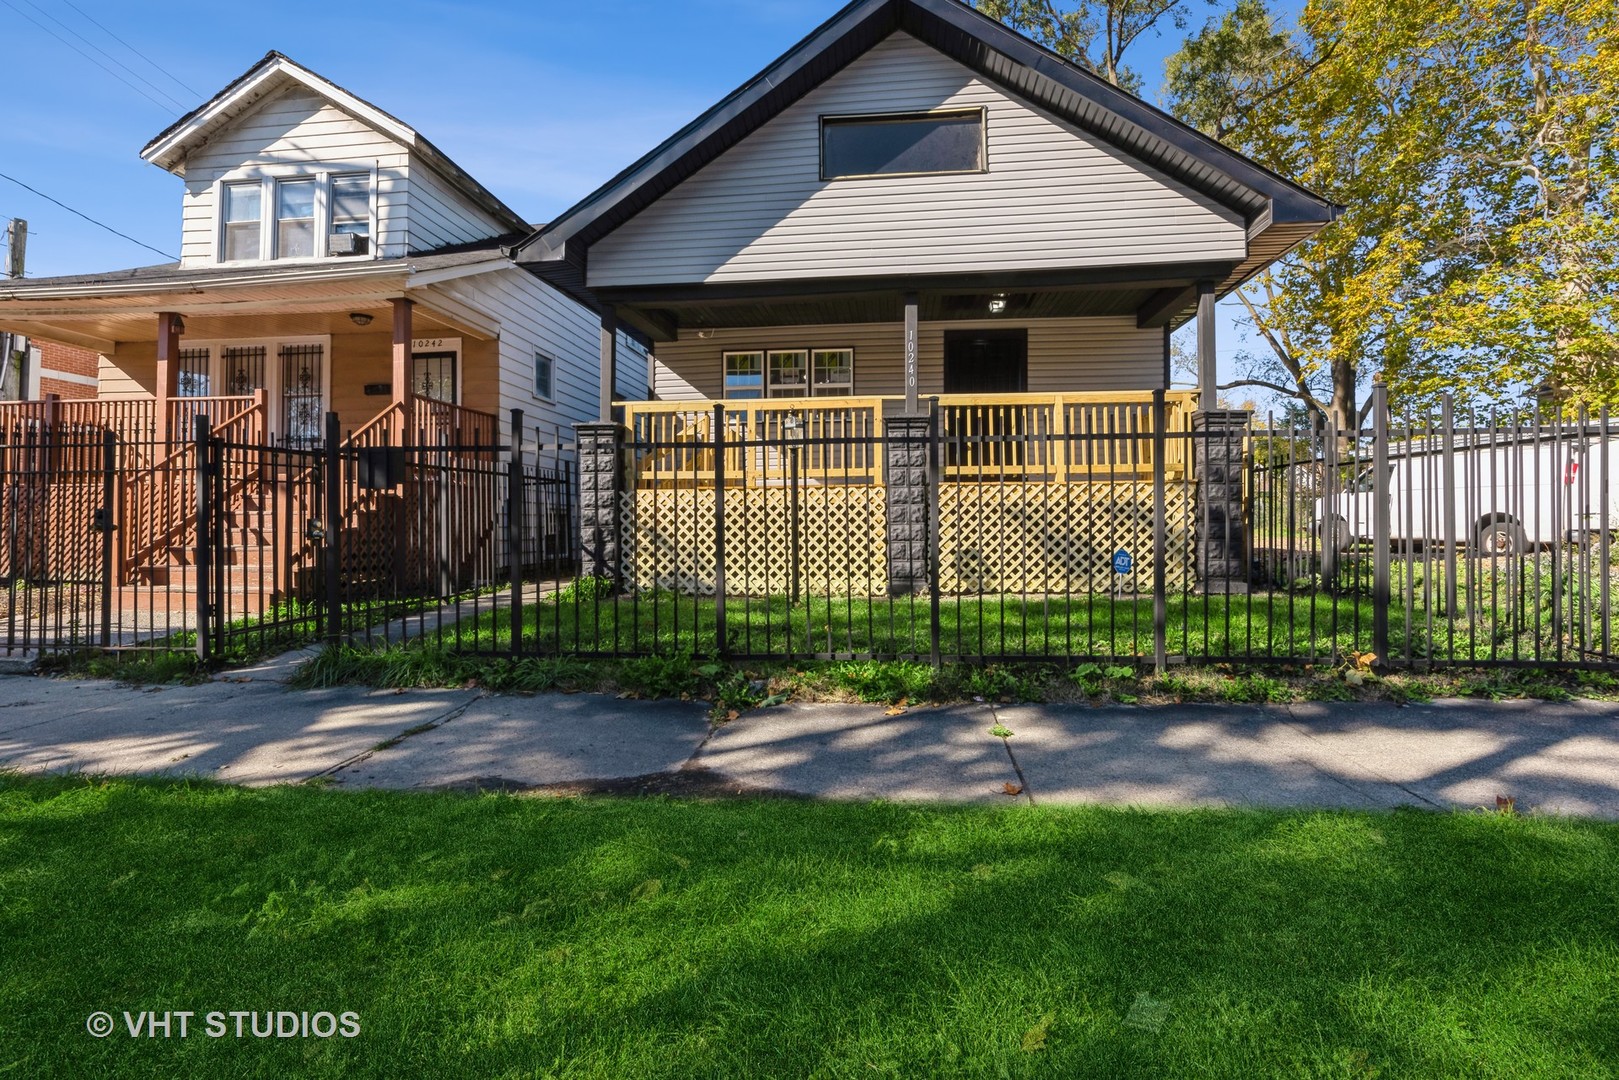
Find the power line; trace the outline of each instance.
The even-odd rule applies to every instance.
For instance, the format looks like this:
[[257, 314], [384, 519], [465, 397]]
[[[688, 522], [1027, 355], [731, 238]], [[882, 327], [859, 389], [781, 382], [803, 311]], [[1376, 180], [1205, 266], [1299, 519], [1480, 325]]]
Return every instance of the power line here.
[[203, 97], [202, 93], [186, 84], [166, 68], [158, 64], [147, 55], [136, 48], [80, 8], [70, 0], [63, 1], [75, 11], [155, 69], [192, 95], [199, 98]]
[[178, 261], [178, 256], [158, 249], [112, 227], [54, 198], [7, 174], [0, 173], [0, 179], [5, 179], [34, 194], [119, 237], [171, 260]]
[[126, 64], [109, 53], [32, 0], [25, 0], [33, 9], [101, 55], [128, 74], [179, 108], [181, 103], [171, 95], [135, 71]]
[[173, 110], [174, 105], [159, 100], [106, 65], [102, 63], [30, 15], [7, 0], [0, 0], [5, 5], [44, 31], [117, 79], [125, 85], [167, 112]]

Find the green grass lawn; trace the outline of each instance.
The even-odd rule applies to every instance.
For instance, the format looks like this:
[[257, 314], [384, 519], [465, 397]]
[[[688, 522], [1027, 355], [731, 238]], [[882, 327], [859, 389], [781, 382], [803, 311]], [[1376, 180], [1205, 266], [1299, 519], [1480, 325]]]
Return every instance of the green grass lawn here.
[[[247, 791], [201, 785], [0, 779], [1, 1077], [18, 1076], [820, 1076], [1613, 1077], [1619, 1056], [1619, 826], [1562, 820], [1471, 815], [928, 808], [765, 801], [581, 800], [342, 792], [305, 787]], [[207, 1038], [199, 1015], [209, 1010], [354, 1011], [362, 1029], [355, 1039]], [[130, 1039], [121, 1012], [196, 1010], [190, 1039]], [[96, 1009], [117, 1016], [118, 1034], [93, 1039], [85, 1020]]]

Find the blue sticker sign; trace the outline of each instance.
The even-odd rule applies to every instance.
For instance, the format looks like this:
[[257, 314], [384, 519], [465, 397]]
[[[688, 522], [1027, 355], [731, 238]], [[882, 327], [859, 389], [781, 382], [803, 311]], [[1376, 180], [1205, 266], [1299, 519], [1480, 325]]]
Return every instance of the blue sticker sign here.
[[1126, 575], [1132, 572], [1133, 566], [1133, 558], [1127, 550], [1119, 549], [1112, 557], [1112, 565], [1114, 572], [1120, 575]]

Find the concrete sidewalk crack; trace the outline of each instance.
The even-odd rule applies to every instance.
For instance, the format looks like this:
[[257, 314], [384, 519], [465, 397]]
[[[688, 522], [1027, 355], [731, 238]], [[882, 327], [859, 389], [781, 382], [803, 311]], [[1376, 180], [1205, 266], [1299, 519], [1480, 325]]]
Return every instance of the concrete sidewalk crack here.
[[378, 752], [395, 747], [409, 739], [441, 727], [462, 715], [474, 704], [490, 696], [488, 691], [482, 691], [465, 702], [428, 721], [410, 728], [376, 745], [358, 753], [326, 769], [311, 775], [306, 782], [333, 775], [345, 769], [363, 762]]
[[[1000, 736], [1001, 741], [1020, 784], [1022, 796], [1027, 799], [1029, 805], [1034, 805], [1032, 793], [1024, 773], [1012, 750], [1009, 736]], [[991, 703], [988, 707], [995, 727], [1001, 727], [1002, 723], [997, 710]]]
[[[1355, 767], [1368, 773], [1383, 783], [1400, 791], [1421, 803], [1438, 810], [1450, 809], [1447, 805], [1432, 799], [1369, 766], [1350, 758], [1345, 759], [1353, 762]], [[1291, 704], [1283, 704], [1289, 720], [1288, 726], [1310, 741], [1320, 743], [1320, 739], [1297, 717]], [[1358, 785], [1346, 778], [1338, 776], [1311, 762], [1303, 761], [1295, 757], [1302, 764], [1307, 765], [1321, 775], [1364, 796], [1368, 794]], [[1340, 753], [1335, 756], [1345, 757]]]

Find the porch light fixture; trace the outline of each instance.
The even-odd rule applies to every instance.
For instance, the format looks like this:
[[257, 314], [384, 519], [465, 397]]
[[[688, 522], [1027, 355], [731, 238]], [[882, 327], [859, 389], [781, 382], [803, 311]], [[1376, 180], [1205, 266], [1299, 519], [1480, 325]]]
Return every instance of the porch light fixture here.
[[1004, 294], [995, 294], [989, 302], [988, 307], [990, 314], [995, 315], [1001, 315], [1006, 311], [1007, 305], [1007, 301]]
[[350, 320], [356, 325], [362, 327], [368, 326], [372, 322], [374, 317], [371, 314], [363, 312], [355, 312], [349, 314]]

